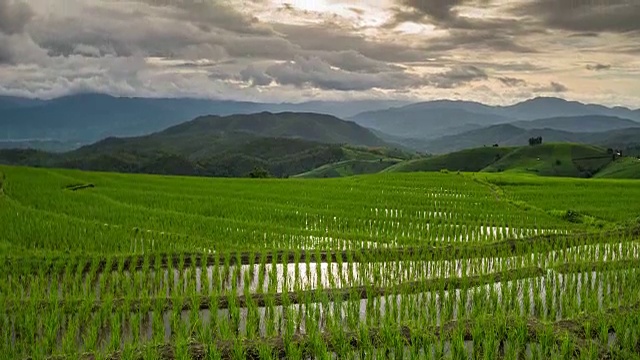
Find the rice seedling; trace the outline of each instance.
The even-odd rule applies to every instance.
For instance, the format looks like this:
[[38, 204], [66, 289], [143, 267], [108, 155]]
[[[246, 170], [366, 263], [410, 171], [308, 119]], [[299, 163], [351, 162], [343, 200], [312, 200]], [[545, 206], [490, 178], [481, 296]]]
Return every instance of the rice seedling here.
[[[611, 186], [640, 203], [636, 188], [603, 181], [586, 184], [582, 180], [532, 179], [500, 174], [481, 180], [474, 174], [390, 174], [318, 181], [288, 180], [195, 179], [1, 167], [6, 176], [0, 202], [1, 245], [0, 262], [0, 325], [3, 329], [0, 348], [9, 358], [76, 358], [86, 352], [97, 358], [173, 358], [177, 359], [314, 358], [486, 358], [627, 358], [639, 351], [640, 305], [640, 230], [616, 204], [603, 201], [602, 187]], [[569, 222], [556, 214], [564, 192], [580, 198], [570, 205], [605, 225]], [[96, 187], [79, 192], [59, 191], [70, 183], [93, 183]], [[580, 183], [580, 192], [571, 188]]]

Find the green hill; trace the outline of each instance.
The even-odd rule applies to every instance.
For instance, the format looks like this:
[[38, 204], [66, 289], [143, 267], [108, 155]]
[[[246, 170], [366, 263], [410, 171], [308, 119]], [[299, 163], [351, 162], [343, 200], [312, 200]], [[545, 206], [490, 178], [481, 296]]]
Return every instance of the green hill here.
[[[421, 143], [412, 142], [412, 146], [419, 150], [434, 154], [442, 154], [467, 149], [497, 144], [501, 146], [523, 146], [528, 144], [529, 138], [541, 136], [546, 143], [557, 143], [562, 142], [579, 143], [610, 147], [620, 148], [631, 145], [638, 144], [640, 136], [640, 123], [621, 120], [617, 122], [613, 121], [611, 125], [603, 124], [600, 128], [592, 127], [598, 129], [608, 126], [627, 124], [628, 122], [636, 124], [636, 126], [623, 129], [616, 129], [599, 132], [571, 132], [549, 126], [531, 129], [520, 128], [520, 123], [495, 125], [458, 134], [425, 141]], [[562, 128], [563, 120], [568, 121], [582, 118], [561, 118], [558, 122], [557, 128]], [[539, 124], [546, 126], [550, 124], [543, 119], [538, 122], [534, 121], [528, 126]], [[598, 118], [603, 122], [602, 118]]]
[[601, 171], [596, 174], [595, 177], [600, 178], [608, 178], [631, 179], [640, 179], [640, 159], [635, 157], [625, 157], [612, 162], [606, 167]]
[[387, 172], [408, 172], [431, 171], [438, 171], [445, 169], [453, 171], [478, 172], [512, 152], [514, 148], [486, 147], [481, 148], [470, 149], [444, 155], [427, 158], [406, 161], [393, 166], [385, 170]]
[[521, 147], [516, 149], [494, 163], [486, 167], [483, 171], [490, 172], [516, 172], [531, 173], [544, 176], [587, 177], [591, 177], [609, 164], [612, 160], [612, 155], [608, 154], [606, 149], [594, 146], [569, 143], [556, 143]]
[[354, 123], [341, 120], [332, 116], [309, 113], [286, 113], [274, 114], [265, 112], [251, 115], [236, 115], [225, 117], [213, 116], [201, 117], [150, 135], [130, 138], [118, 138], [112, 137], [67, 153], [57, 154], [27, 150], [0, 150], [0, 163], [18, 165], [71, 168], [86, 170], [162, 174], [239, 177], [248, 175], [254, 168], [262, 168], [274, 176], [283, 177], [306, 172], [324, 165], [353, 159], [376, 160], [388, 158], [394, 150], [384, 150], [385, 143], [370, 131]]
[[632, 157], [624, 158], [614, 161], [613, 156], [604, 148], [588, 145], [569, 143], [552, 143], [534, 146], [514, 147], [486, 147], [464, 150], [444, 155], [405, 161], [384, 169], [383, 172], [430, 172], [442, 170], [472, 172], [502, 172], [535, 174], [542, 176], [575, 177], [584, 178], [596, 177], [625, 178], [640, 178], [640, 160]]

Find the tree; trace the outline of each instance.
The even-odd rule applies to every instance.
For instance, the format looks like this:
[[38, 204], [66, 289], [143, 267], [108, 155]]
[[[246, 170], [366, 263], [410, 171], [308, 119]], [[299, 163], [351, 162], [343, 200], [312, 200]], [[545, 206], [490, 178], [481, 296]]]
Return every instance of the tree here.
[[529, 145], [532, 146], [538, 145], [542, 144], [543, 140], [544, 139], [540, 136], [538, 137], [533, 137], [529, 139]]
[[265, 169], [261, 167], [256, 167], [249, 173], [249, 177], [252, 178], [267, 178], [271, 177], [271, 175], [268, 170]]

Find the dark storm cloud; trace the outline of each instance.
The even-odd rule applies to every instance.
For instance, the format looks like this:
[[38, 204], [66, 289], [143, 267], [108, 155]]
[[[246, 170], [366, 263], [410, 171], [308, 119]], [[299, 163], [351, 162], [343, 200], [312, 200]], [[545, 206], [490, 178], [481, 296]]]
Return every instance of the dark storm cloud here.
[[513, 5], [513, 12], [519, 15], [532, 17], [540, 20], [548, 27], [585, 33], [614, 32], [624, 33], [640, 31], [640, 1], [636, 0], [530, 0], [525, 3]]
[[20, 0], [0, 0], [0, 33], [8, 34], [9, 35], [21, 33], [23, 32], [26, 25], [31, 19], [33, 15], [33, 12], [28, 3]]
[[588, 70], [597, 71], [607, 70], [611, 69], [611, 65], [607, 64], [601, 64], [597, 63], [599, 64], [590, 64], [586, 65], [586, 69]]

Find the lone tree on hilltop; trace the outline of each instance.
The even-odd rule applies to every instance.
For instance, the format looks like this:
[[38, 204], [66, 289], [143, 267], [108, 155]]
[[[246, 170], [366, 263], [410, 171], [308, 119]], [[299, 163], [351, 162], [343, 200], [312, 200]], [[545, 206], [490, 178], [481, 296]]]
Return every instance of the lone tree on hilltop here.
[[268, 170], [265, 169], [261, 167], [256, 167], [248, 174], [250, 178], [267, 178], [271, 177], [271, 175]]
[[532, 146], [538, 145], [542, 144], [543, 140], [544, 139], [540, 136], [538, 137], [533, 137], [529, 139], [529, 145]]

